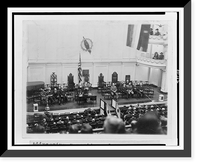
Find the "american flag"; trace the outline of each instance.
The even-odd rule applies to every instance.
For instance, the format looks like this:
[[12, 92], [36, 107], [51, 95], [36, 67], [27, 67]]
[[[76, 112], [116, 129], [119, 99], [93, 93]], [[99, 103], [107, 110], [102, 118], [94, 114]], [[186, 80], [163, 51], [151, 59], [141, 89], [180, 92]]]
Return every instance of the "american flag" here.
[[79, 84], [82, 80], [82, 74], [81, 61], [81, 55], [79, 53], [79, 57], [78, 70], [78, 74]]

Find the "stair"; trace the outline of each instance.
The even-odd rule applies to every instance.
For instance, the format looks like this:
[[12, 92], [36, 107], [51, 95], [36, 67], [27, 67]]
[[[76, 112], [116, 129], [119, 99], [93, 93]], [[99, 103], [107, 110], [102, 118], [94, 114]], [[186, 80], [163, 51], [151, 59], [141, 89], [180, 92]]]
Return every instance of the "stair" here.
[[114, 116], [118, 117], [115, 110], [110, 110], [110, 114], [113, 116]]

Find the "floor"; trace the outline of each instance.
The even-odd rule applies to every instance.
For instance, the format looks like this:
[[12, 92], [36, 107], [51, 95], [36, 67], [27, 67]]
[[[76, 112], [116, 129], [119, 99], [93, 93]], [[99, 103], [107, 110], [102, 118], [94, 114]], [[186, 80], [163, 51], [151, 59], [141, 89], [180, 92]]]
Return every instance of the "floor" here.
[[[58, 105], [60, 104], [57, 104], [49, 106], [50, 107], [50, 111], [56, 110], [71, 109], [79, 108], [98, 107], [100, 106], [100, 98], [102, 99], [107, 102], [109, 105], [111, 102], [111, 100], [110, 99], [106, 99], [104, 100], [104, 98], [100, 93], [97, 93], [97, 89], [93, 89], [91, 92], [92, 94], [97, 96], [97, 102], [95, 103], [85, 103], [79, 104], [75, 101], [70, 101], [64, 104]], [[125, 99], [118, 99], [118, 103], [119, 105], [124, 104], [129, 104], [142, 103], [154, 101], [157, 102], [159, 97], [159, 94], [161, 94], [158, 88], [154, 87], [151, 88], [154, 88], [154, 97], [150, 99], [146, 98], [139, 99], [135, 98]], [[32, 104], [34, 103], [30, 103], [28, 104], [27, 105], [27, 112], [33, 112], [33, 108]], [[45, 111], [45, 106], [43, 105], [39, 105], [39, 112], [41, 111]], [[164, 95], [164, 99], [166, 102], [167, 98], [167, 94], [163, 94]]]

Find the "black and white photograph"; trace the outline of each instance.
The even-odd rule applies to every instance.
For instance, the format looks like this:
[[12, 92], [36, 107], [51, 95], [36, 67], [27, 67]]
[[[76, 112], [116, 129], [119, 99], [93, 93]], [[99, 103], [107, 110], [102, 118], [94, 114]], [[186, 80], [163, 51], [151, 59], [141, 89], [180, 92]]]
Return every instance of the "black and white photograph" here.
[[93, 20], [31, 20], [23, 21], [23, 37], [24, 55], [27, 59], [27, 75], [26, 108], [27, 118], [26, 129], [27, 133], [43, 133], [47, 134], [52, 133], [68, 134], [73, 133], [94, 133], [99, 134], [103, 133], [132, 134], [167, 134], [167, 128], [168, 108], [167, 104], [168, 96], [167, 75], [168, 61], [168, 49], [170, 22], [159, 20], [140, 20], [136, 21], [126, 20], [104, 19], [98, 20], [98, 16], [92, 17], [88, 16]]
[[185, 121], [184, 117], [183, 92], [184, 79], [183, 34], [183, 10], [174, 11], [168, 8], [147, 10], [142, 9], [100, 9], [46, 8], [24, 8], [23, 10], [11, 9], [8, 22], [8, 32], [8, 38], [11, 44], [8, 48], [10, 67], [10, 72], [13, 76], [8, 85], [12, 87], [9, 92], [14, 96], [12, 102], [9, 106], [8, 119], [9, 130], [8, 137], [13, 140], [8, 145], [14, 150], [22, 149], [41, 150], [167, 150], [179, 150], [184, 149], [184, 142], [183, 133]]

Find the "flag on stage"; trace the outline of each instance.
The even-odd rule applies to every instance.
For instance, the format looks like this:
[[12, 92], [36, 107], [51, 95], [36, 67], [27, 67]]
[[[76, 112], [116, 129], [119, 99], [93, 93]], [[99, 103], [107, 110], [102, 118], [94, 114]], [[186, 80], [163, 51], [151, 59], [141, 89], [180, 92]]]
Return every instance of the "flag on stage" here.
[[82, 80], [82, 74], [81, 61], [81, 56], [79, 52], [79, 57], [78, 70], [78, 78], [79, 84]]

